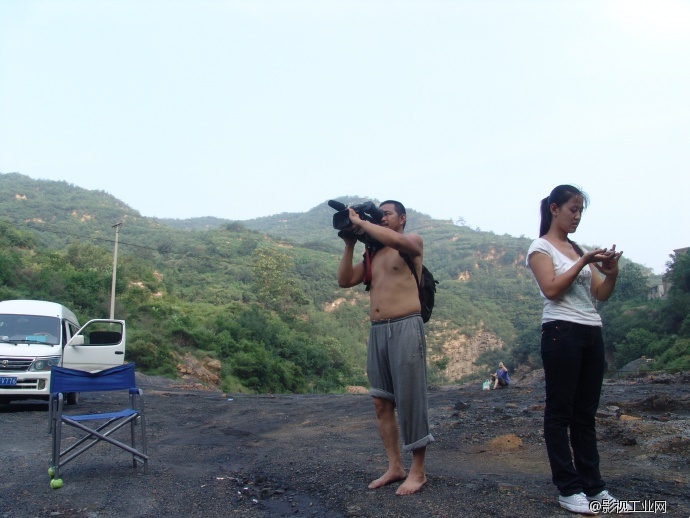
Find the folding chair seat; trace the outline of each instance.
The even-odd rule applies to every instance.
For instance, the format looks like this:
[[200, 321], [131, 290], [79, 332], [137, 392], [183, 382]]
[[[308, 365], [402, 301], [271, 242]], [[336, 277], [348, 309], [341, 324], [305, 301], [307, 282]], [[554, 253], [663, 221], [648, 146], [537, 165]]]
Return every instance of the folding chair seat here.
[[[132, 455], [132, 465], [135, 469], [138, 463], [143, 464], [144, 473], [148, 473], [148, 462], [144, 408], [143, 391], [135, 386], [134, 362], [94, 373], [59, 367], [52, 367], [50, 386], [50, 407], [49, 414], [52, 443], [51, 465], [49, 469], [52, 489], [62, 487], [60, 471], [63, 466], [100, 442], [106, 442]], [[63, 393], [76, 392], [119, 391], [129, 391], [127, 407], [106, 412], [77, 415], [65, 414]], [[70, 427], [70, 432], [74, 434], [75, 428], [80, 437], [62, 451], [62, 441], [63, 427]], [[131, 445], [115, 439], [111, 436], [114, 432], [129, 424]], [[141, 448], [137, 448], [135, 437], [135, 428], [138, 424], [141, 430]]]

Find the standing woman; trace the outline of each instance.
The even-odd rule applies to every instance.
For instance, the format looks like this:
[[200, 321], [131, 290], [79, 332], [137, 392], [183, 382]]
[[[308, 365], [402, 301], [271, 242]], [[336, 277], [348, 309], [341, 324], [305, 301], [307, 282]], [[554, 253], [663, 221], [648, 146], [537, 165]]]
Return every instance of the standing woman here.
[[595, 425], [595, 415], [598, 407], [605, 368], [605, 355], [601, 329], [602, 324], [592, 300], [606, 301], [613, 292], [618, 273], [618, 262], [621, 255], [615, 248], [586, 251], [568, 238], [569, 234], [576, 231], [588, 202], [587, 195], [571, 185], [560, 185], [541, 201], [540, 237], [533, 242], [528, 250], [527, 263], [537, 281], [544, 304], [542, 319], [541, 353], [545, 375], [546, 396], [544, 418], [544, 435], [553, 481], [560, 493], [559, 506], [573, 512], [591, 514], [590, 502], [597, 501], [591, 509], [627, 507], [608, 492], [600, 474]]

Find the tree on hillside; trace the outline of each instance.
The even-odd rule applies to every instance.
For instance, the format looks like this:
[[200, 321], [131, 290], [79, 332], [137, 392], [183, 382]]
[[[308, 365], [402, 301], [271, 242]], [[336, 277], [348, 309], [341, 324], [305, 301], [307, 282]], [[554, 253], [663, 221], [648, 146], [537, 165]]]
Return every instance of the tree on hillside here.
[[666, 327], [671, 333], [675, 333], [685, 337], [690, 337], [690, 253], [675, 254], [675, 259], [671, 262], [667, 263], [668, 269], [664, 277], [669, 287], [667, 298], [667, 303], [664, 308], [664, 323]]
[[645, 300], [649, 289], [647, 284], [647, 280], [640, 265], [629, 262], [621, 268], [617, 279], [616, 286], [610, 301], [635, 300]]
[[256, 249], [253, 255], [254, 259], [254, 285], [257, 299], [270, 309], [291, 313], [299, 306], [304, 306], [308, 304], [308, 300], [297, 284], [295, 278], [290, 276], [289, 272], [294, 270], [292, 262], [288, 255], [272, 247], [265, 246]]

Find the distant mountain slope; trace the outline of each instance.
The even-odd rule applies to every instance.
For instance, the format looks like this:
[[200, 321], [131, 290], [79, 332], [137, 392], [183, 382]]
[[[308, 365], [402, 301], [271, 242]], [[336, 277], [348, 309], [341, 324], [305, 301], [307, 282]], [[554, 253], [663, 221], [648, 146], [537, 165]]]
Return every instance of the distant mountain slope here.
[[[280, 238], [293, 240], [300, 243], [305, 243], [321, 241], [336, 242], [340, 248], [340, 240], [332, 226], [333, 216], [336, 211], [328, 205], [328, 199], [305, 213], [283, 213], [241, 222], [248, 228]], [[420, 213], [408, 208], [408, 222], [407, 231], [418, 231], [440, 223], [438, 220], [434, 220], [427, 215]], [[347, 205], [363, 202], [372, 199], [365, 196], [343, 196], [333, 199]], [[378, 204], [380, 200], [371, 200]]]
[[[266, 376], [265, 365], [274, 365], [277, 386], [302, 387], [324, 376], [330, 380], [324, 386], [339, 386], [363, 374], [368, 298], [361, 286], [346, 290], [337, 287], [336, 274], [343, 245], [332, 225], [334, 210], [324, 202], [304, 213], [285, 213], [239, 222], [210, 217], [181, 220], [148, 218], [103, 191], [91, 191], [63, 182], [34, 180], [17, 173], [0, 174], [0, 225], [10, 225], [3, 237], [14, 251], [0, 258], [0, 264], [11, 265], [17, 273], [40, 271], [41, 277], [26, 276], [0, 287], [0, 294], [34, 296], [40, 279], [42, 296], [63, 296], [65, 283], [82, 276], [88, 287], [70, 295], [97, 299], [101, 314], [108, 299], [115, 222], [124, 222], [119, 235], [122, 266], [118, 269], [118, 302], [130, 318], [140, 361], [171, 362], [170, 354], [182, 355], [191, 350], [222, 359], [225, 378], [259, 387]], [[478, 357], [491, 364], [509, 350], [524, 363], [532, 363], [539, 346], [540, 298], [535, 284], [524, 263], [530, 239], [473, 230], [408, 209], [408, 230], [418, 232], [424, 239], [425, 262], [439, 281], [436, 309], [427, 327], [431, 380], [452, 381], [487, 368], [476, 364]], [[71, 273], [53, 273], [51, 249], [70, 262]], [[28, 254], [23, 243], [32, 242], [24, 233], [35, 235], [39, 241]], [[367, 197], [348, 196], [337, 199], [344, 203], [360, 202]], [[331, 359], [316, 358], [327, 351]], [[87, 300], [74, 299], [88, 308]], [[361, 243], [355, 253], [362, 254]]]
[[206, 217], [198, 217], [186, 219], [164, 218], [156, 218], [157, 221], [173, 228], [191, 231], [201, 231], [215, 229], [233, 223], [233, 220], [229, 220], [210, 216]]
[[39, 233], [48, 246], [55, 248], [63, 247], [76, 238], [95, 242], [100, 239], [113, 240], [115, 232], [113, 226], [117, 223], [122, 223], [127, 227], [127, 236], [140, 236], [155, 233], [166, 233], [170, 227], [161, 224], [154, 219], [143, 217], [136, 211], [113, 196], [102, 191], [89, 190], [64, 182], [45, 180], [35, 180], [17, 173], [0, 174], [0, 217], [5, 221]]
[[[212, 217], [193, 218], [184, 220], [165, 218], [157, 219], [162, 223], [172, 227], [187, 230], [207, 230], [231, 224], [239, 224], [249, 229], [270, 235], [278, 239], [288, 239], [302, 244], [319, 242], [338, 245], [335, 248], [340, 249], [341, 242], [332, 226], [333, 216], [336, 211], [328, 205], [328, 199], [306, 212], [292, 213], [286, 212], [248, 220], [230, 220]], [[453, 222], [434, 220], [429, 216], [408, 208], [408, 222], [407, 231], [417, 231], [437, 225], [451, 224]], [[334, 199], [348, 205], [370, 200], [367, 196], [342, 196]]]

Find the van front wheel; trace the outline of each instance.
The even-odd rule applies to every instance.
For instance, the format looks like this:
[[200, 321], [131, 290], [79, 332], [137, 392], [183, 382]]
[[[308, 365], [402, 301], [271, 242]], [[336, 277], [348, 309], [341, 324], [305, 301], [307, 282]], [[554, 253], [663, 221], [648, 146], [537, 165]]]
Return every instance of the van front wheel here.
[[74, 405], [78, 404], [79, 400], [79, 393], [73, 392], [65, 394], [65, 398], [66, 404], [70, 405]]

